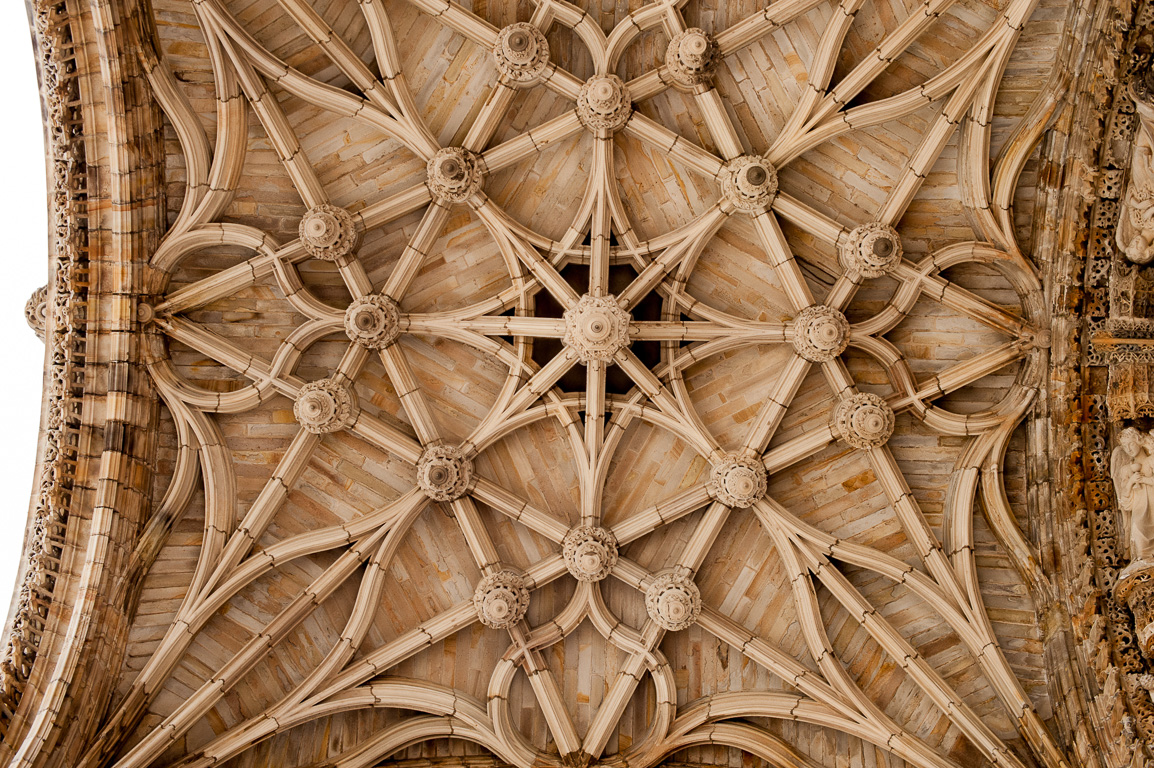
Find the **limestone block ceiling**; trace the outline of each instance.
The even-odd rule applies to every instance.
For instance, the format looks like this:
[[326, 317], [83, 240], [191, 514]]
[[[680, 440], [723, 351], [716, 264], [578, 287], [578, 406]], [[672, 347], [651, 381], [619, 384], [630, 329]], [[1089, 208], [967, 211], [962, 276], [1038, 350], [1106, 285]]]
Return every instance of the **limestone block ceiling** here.
[[1038, 567], [1019, 523], [1025, 498], [1023, 422], [1044, 369], [1047, 316], [1032, 255], [1030, 213], [1064, 6], [1043, 0], [806, 0], [622, 3], [401, 0], [155, 0], [143, 58], [166, 123], [169, 230], [152, 260], [148, 367], [165, 405], [153, 527], [169, 532], [145, 580], [116, 701], [90, 757], [118, 766], [373, 766], [406, 756], [491, 755], [514, 766], [655, 766], [663, 761], [784, 766], [1059, 766], [1035, 614], [1025, 585]]

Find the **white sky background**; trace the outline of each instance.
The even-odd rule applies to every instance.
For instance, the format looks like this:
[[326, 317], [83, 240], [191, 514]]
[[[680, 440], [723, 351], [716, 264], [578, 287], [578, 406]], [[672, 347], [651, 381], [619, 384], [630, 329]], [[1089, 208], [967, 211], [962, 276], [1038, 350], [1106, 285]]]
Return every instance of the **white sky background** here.
[[0, 288], [0, 344], [4, 362], [0, 385], [5, 417], [0, 445], [0, 488], [4, 489], [0, 506], [0, 616], [14, 585], [23, 543], [36, 460], [36, 448], [41, 408], [44, 346], [25, 323], [23, 308], [31, 293], [48, 280], [47, 200], [42, 119], [34, 56], [24, 2], [0, 2], [0, 69], [5, 72], [0, 88], [6, 113], [0, 123], [0, 188], [0, 210], [6, 210], [7, 231]]

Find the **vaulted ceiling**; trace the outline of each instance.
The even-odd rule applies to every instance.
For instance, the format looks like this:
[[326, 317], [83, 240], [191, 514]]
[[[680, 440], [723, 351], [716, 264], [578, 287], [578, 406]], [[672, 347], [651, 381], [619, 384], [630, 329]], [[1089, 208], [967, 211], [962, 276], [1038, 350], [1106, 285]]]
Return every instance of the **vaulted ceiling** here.
[[373, 766], [403, 757], [490, 755], [515, 766], [654, 766], [666, 760], [724, 766], [1061, 766], [1038, 617], [1028, 585], [1038, 566], [1025, 517], [1027, 436], [1022, 425], [1043, 380], [1049, 326], [1033, 228], [1039, 141], [1054, 111], [1066, 5], [1055, 0], [689, 0], [657, 2], [374, 0], [154, 0], [140, 51], [149, 89], [164, 115], [166, 233], [152, 257], [143, 321], [149, 374], [162, 401], [150, 555], [112, 706], [86, 758], [90, 766]]

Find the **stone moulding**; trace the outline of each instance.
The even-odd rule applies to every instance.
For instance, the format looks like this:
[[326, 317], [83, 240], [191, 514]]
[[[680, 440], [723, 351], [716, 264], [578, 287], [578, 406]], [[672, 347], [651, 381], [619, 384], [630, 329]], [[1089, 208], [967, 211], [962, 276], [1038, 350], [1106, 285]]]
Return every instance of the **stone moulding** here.
[[65, 3], [36, 0], [32, 15], [38, 56], [50, 157], [51, 238], [52, 283], [48, 287], [45, 335], [49, 351], [42, 428], [42, 453], [37, 462], [38, 481], [32, 500], [34, 511], [21, 563], [19, 587], [9, 617], [6, 646], [0, 665], [0, 736], [6, 736], [31, 674], [52, 605], [69, 519], [69, 511], [78, 458], [85, 369], [88, 278], [87, 171], [83, 144], [81, 106], [71, 22]]

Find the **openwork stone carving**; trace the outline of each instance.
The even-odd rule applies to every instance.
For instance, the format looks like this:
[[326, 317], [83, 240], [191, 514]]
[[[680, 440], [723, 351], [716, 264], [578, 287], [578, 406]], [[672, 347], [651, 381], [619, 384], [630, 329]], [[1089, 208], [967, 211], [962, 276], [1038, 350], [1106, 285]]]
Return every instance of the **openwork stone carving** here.
[[795, 317], [793, 331], [793, 344], [799, 355], [812, 362], [829, 362], [846, 349], [849, 338], [849, 325], [843, 314], [834, 308], [824, 305], [814, 305], [804, 309]]
[[699, 28], [690, 28], [674, 36], [666, 50], [665, 61], [669, 74], [675, 85], [685, 89], [691, 89], [696, 85], [709, 82], [713, 76], [717, 60], [718, 48], [711, 36]]
[[353, 342], [370, 349], [380, 349], [394, 342], [399, 335], [399, 310], [395, 301], [388, 297], [378, 294], [371, 294], [357, 299], [350, 304], [345, 313], [345, 332]]
[[618, 559], [618, 547], [616, 538], [612, 532], [602, 527], [586, 526], [579, 526], [569, 531], [563, 541], [563, 554], [568, 571], [580, 581], [593, 582], [600, 581], [608, 576]]
[[767, 488], [767, 477], [764, 465], [759, 461], [730, 456], [727, 460], [713, 466], [707, 488], [711, 496], [716, 500], [730, 507], [747, 508], [765, 495]]
[[894, 429], [895, 417], [892, 409], [880, 396], [867, 393], [860, 393], [840, 401], [834, 412], [834, 425], [836, 430], [847, 443], [856, 448], [865, 449], [879, 447], [887, 442]]
[[903, 250], [898, 233], [892, 228], [878, 222], [872, 222], [855, 228], [849, 235], [847, 241], [839, 250], [839, 255], [842, 266], [847, 270], [852, 269], [867, 278], [878, 278], [890, 272], [901, 262]]
[[352, 215], [342, 208], [328, 204], [323, 204], [307, 211], [300, 221], [299, 228], [299, 237], [306, 251], [312, 256], [321, 260], [334, 261], [350, 255], [356, 248], [359, 243], [360, 235]]
[[657, 576], [646, 592], [646, 609], [651, 619], [663, 628], [672, 631], [678, 631], [688, 628], [699, 619], [701, 608], [700, 591], [692, 579], [672, 572], [667, 572]]
[[504, 570], [481, 579], [476, 588], [473, 599], [476, 612], [481, 622], [487, 626], [498, 629], [503, 629], [511, 627], [520, 621], [526, 613], [530, 596], [522, 576], [511, 570]]
[[1126, 544], [1132, 562], [1154, 560], [1154, 434], [1143, 432], [1133, 427], [1128, 427], [1122, 431], [1110, 458], [1110, 473], [1114, 484], [1117, 503], [1127, 523], [1123, 528], [1128, 534]]
[[739, 210], [749, 213], [764, 211], [771, 203], [778, 190], [778, 179], [776, 169], [762, 157], [753, 155], [744, 155], [729, 161], [722, 172], [721, 180], [723, 198]]
[[433, 445], [426, 448], [417, 462], [417, 482], [422, 491], [431, 499], [442, 502], [453, 501], [464, 494], [472, 481], [473, 473], [473, 464], [458, 447], [446, 445]]
[[576, 305], [563, 313], [566, 327], [563, 343], [575, 352], [582, 363], [586, 364], [593, 360], [611, 363], [616, 353], [630, 343], [629, 334], [630, 315], [621, 308], [614, 296], [595, 297], [587, 294], [582, 296]]
[[461, 147], [448, 147], [438, 151], [427, 163], [427, 184], [434, 197], [443, 204], [463, 203], [480, 190], [483, 179], [479, 157], [474, 153]]
[[302, 428], [315, 434], [331, 433], [352, 425], [355, 421], [355, 396], [348, 387], [331, 379], [323, 379], [305, 384], [298, 393], [294, 406], [294, 415]]
[[45, 339], [48, 309], [47, 296], [48, 285], [44, 285], [37, 289], [32, 293], [25, 306], [24, 312], [27, 323], [41, 340]]
[[549, 48], [546, 38], [539, 29], [531, 24], [522, 22], [506, 26], [499, 32], [493, 51], [498, 71], [514, 86], [527, 86], [539, 80], [549, 64]]
[[623, 127], [632, 115], [631, 99], [625, 83], [614, 74], [593, 76], [581, 86], [577, 101], [577, 113], [581, 122], [591, 131], [612, 133]]
[[1154, 70], [1148, 70], [1143, 78], [1131, 81], [1130, 89], [1140, 123], [1132, 151], [1129, 183], [1120, 214], [1116, 237], [1117, 245], [1133, 263], [1146, 264], [1154, 260]]
[[1137, 561], [1121, 571], [1115, 590], [1116, 599], [1129, 607], [1134, 619], [1134, 625], [1139, 647], [1144, 655], [1149, 659], [1154, 659], [1154, 561]]

